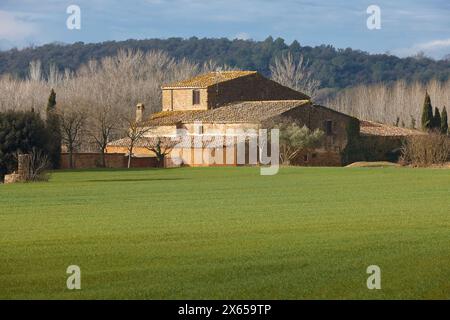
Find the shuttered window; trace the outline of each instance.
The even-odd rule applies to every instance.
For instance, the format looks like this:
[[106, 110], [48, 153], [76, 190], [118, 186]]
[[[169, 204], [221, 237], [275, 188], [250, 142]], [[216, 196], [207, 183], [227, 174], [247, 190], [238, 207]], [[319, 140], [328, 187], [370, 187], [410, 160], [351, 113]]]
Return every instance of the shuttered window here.
[[327, 136], [329, 136], [333, 135], [333, 122], [331, 120], [327, 120], [326, 122], [325, 120], [325, 132]]
[[197, 105], [200, 104], [200, 91], [198, 90], [193, 90], [193, 105]]

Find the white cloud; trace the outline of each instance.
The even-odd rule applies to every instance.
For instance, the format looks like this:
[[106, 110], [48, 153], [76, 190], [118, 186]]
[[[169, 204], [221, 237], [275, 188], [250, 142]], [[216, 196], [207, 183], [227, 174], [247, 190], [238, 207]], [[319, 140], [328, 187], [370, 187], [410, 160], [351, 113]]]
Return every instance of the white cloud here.
[[446, 39], [438, 39], [420, 43], [418, 43], [408, 48], [402, 48], [394, 50], [393, 49], [393, 53], [399, 56], [403, 57], [408, 56], [412, 56], [420, 52], [424, 52], [428, 56], [439, 59], [450, 52], [450, 38]]
[[238, 33], [235, 37], [235, 39], [242, 40], [249, 40], [251, 38], [249, 34], [245, 32], [242, 32]]
[[34, 35], [37, 34], [37, 26], [33, 23], [26, 21], [18, 14], [12, 12], [4, 11], [0, 10], [0, 38], [12, 42], [21, 42]]
[[425, 50], [438, 50], [442, 48], [450, 48], [450, 37], [449, 39], [437, 40], [435, 40], [417, 45], [417, 47], [422, 49]]

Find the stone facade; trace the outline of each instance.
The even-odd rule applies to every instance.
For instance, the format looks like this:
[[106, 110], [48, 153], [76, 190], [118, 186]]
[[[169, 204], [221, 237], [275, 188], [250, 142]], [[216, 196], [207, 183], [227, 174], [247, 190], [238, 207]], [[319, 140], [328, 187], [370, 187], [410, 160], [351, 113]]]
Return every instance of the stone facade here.
[[[163, 111], [173, 111], [196, 110], [207, 110], [209, 107], [208, 98], [208, 94], [207, 89], [191, 89], [176, 88], [172, 89], [162, 89], [162, 99]], [[200, 103], [193, 105], [193, 91], [195, 90], [199, 91], [200, 97]]]
[[[204, 87], [191, 87], [187, 88], [170, 86], [162, 88], [162, 110], [165, 111], [206, 110], [217, 108], [230, 103], [244, 101], [284, 100], [307, 100], [310, 98], [302, 93], [298, 92], [266, 78], [256, 72], [232, 79], [211, 84]], [[200, 98], [197, 104], [194, 104], [194, 94], [195, 90], [199, 94]]]
[[308, 100], [311, 98], [302, 93], [291, 89], [264, 77], [258, 73], [224, 82], [208, 87], [208, 108], [211, 109], [219, 107], [233, 102], [248, 101], [291, 100]]
[[310, 130], [321, 129], [324, 133], [324, 139], [322, 145], [319, 149], [330, 152], [339, 153], [344, 150], [348, 142], [348, 127], [351, 121], [358, 121], [357, 119], [347, 115], [319, 105], [309, 105], [302, 107], [293, 109], [281, 115], [298, 121], [303, 125], [306, 125]]
[[[308, 96], [265, 78], [256, 72], [243, 71], [238, 72], [210, 73], [182, 81], [162, 88], [162, 112], [152, 115], [148, 121], [143, 122], [142, 126], [149, 129], [140, 143], [135, 147], [134, 154], [154, 156], [146, 147], [162, 137], [167, 138], [175, 136], [178, 129], [184, 129], [187, 136], [192, 138], [213, 135], [230, 137], [229, 130], [239, 130], [245, 134], [267, 128], [267, 122], [276, 121], [280, 117], [298, 122], [312, 130], [319, 129], [325, 133], [322, 144], [313, 150], [305, 150], [293, 160], [292, 164], [324, 166], [339, 166], [343, 164], [343, 153], [349, 142], [349, 126], [356, 124], [359, 128], [359, 120], [325, 107], [311, 104]], [[227, 141], [224, 145], [211, 147], [210, 145], [177, 144], [166, 157], [166, 166], [175, 166], [177, 162], [189, 166], [234, 165], [242, 164], [238, 156], [238, 140], [232, 136], [232, 142]], [[108, 153], [120, 152], [126, 153], [127, 142], [125, 138], [110, 143], [107, 148]], [[245, 164], [257, 164], [259, 159], [253, 160], [259, 156], [250, 155], [246, 146]], [[214, 162], [219, 159], [219, 163]]]

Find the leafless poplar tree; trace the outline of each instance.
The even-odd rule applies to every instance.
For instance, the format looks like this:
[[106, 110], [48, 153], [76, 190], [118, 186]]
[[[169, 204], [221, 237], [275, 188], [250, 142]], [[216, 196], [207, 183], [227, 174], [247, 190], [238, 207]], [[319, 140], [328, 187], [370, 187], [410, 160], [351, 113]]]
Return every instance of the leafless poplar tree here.
[[295, 61], [291, 53], [289, 53], [276, 58], [274, 62], [270, 67], [272, 80], [273, 80], [285, 86], [304, 93], [308, 95], [313, 99], [317, 96], [317, 92], [320, 86], [320, 81], [316, 80], [309, 68], [308, 63], [304, 61], [304, 56], [300, 55], [297, 64]]
[[433, 106], [441, 108], [450, 104], [450, 81], [444, 82], [433, 80], [425, 84], [417, 82], [407, 83], [404, 81], [398, 81], [390, 85], [383, 84], [367, 85], [363, 85], [343, 90], [336, 95], [325, 102], [325, 105], [338, 111], [346, 113], [361, 119], [385, 123], [391, 125], [396, 123], [399, 117], [399, 124], [410, 128], [420, 123], [422, 109], [426, 90], [430, 94]]
[[73, 153], [78, 150], [82, 143], [82, 138], [84, 127], [86, 122], [87, 116], [86, 112], [82, 109], [74, 108], [70, 108], [66, 106], [59, 111], [61, 127], [62, 139], [63, 144], [67, 147], [67, 150], [69, 154], [69, 164], [70, 168], [74, 167], [73, 157]]

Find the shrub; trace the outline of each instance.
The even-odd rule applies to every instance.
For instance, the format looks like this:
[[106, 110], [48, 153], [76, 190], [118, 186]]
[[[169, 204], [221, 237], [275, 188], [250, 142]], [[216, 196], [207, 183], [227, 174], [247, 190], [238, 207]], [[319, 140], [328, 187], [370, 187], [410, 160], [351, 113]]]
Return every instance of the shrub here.
[[450, 139], [445, 135], [437, 133], [428, 133], [430, 134], [423, 135], [411, 136], [406, 139], [402, 147], [402, 160], [404, 163], [411, 164], [415, 166], [428, 166], [434, 164], [441, 164], [449, 160], [450, 152]]
[[34, 147], [30, 153], [30, 160], [28, 176], [24, 179], [27, 181], [49, 181], [49, 176], [46, 171], [51, 165], [49, 158], [49, 156], [42, 151], [35, 148]]

